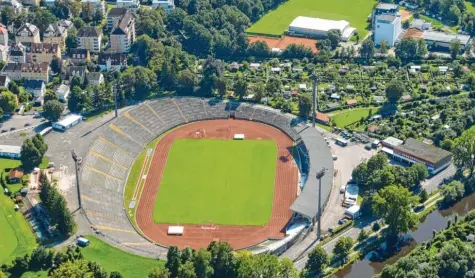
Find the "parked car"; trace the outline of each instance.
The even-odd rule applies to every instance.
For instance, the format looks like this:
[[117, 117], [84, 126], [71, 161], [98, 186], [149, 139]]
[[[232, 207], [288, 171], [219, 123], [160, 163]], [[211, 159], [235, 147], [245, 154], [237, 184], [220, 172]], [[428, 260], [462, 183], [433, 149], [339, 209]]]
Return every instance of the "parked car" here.
[[31, 126], [31, 123], [25, 123], [24, 126], [26, 127]]
[[17, 129], [15, 127], [11, 127], [10, 130], [11, 131], [13, 131]]
[[346, 190], [346, 185], [342, 185], [340, 188], [340, 194], [344, 194]]
[[365, 147], [364, 148], [369, 151], [369, 150], [373, 150], [372, 149], [371, 145], [365, 145]]

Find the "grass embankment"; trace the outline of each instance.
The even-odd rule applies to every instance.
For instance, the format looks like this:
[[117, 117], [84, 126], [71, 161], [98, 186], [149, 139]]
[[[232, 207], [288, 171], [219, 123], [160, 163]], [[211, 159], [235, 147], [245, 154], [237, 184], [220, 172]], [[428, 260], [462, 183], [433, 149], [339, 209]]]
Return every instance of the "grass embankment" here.
[[295, 18], [299, 16], [316, 17], [324, 19], [337, 20], [345, 20], [349, 22], [351, 27], [357, 28], [360, 38], [364, 38], [368, 32], [367, 27], [367, 18], [376, 2], [372, 0], [342, 0], [334, 1], [316, 0], [312, 1], [304, 0], [291, 0], [281, 5], [276, 9], [271, 11], [248, 29], [247, 32], [275, 35], [282, 35], [288, 28], [290, 24]]
[[153, 215], [155, 223], [166, 223], [199, 224], [210, 223], [226, 225], [265, 225], [269, 220], [271, 215], [275, 177], [277, 154], [277, 148], [275, 142], [268, 140], [206, 140], [178, 139], [173, 144], [170, 150], [154, 208]]
[[163, 261], [139, 256], [128, 253], [110, 245], [103, 241], [93, 236], [85, 236], [90, 240], [90, 245], [81, 249], [85, 259], [91, 261], [96, 261], [102, 265], [107, 272], [117, 271], [121, 272], [124, 277], [147, 277], [149, 271], [154, 267], [163, 267], [166, 261]]

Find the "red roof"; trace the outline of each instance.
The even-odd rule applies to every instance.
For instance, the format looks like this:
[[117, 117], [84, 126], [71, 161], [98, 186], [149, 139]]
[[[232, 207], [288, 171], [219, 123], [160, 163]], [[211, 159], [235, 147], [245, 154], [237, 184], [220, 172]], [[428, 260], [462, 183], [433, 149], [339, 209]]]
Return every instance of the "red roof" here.
[[372, 132], [376, 131], [377, 127], [376, 125], [372, 125], [368, 127], [368, 131], [371, 132]]
[[317, 119], [320, 121], [325, 122], [330, 122], [330, 117], [326, 114], [318, 112], [317, 111], [316, 118]]
[[347, 105], [352, 105], [357, 103], [357, 100], [355, 99], [349, 99], [351, 100], [347, 100]]
[[298, 95], [298, 91], [296, 90], [292, 90], [291, 93], [291, 95], [296, 96], [294, 95]]
[[18, 178], [18, 179], [22, 178], [23, 174], [23, 171], [15, 168], [16, 169], [11, 169], [9, 173], [9, 179], [11, 179]]
[[402, 96], [402, 98], [404, 101], [408, 101], [412, 99], [413, 98], [409, 95], [406, 95]]

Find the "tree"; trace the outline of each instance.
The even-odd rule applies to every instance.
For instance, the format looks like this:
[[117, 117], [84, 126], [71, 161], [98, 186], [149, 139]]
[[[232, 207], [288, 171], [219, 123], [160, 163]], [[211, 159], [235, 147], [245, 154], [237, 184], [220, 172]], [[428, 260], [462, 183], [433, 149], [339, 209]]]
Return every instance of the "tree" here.
[[275, 95], [280, 93], [281, 89], [282, 83], [280, 79], [276, 77], [274, 77], [269, 79], [266, 85], [266, 91], [268, 94]]
[[419, 194], [419, 200], [422, 204], [423, 203], [428, 200], [428, 196], [429, 197], [426, 189], [422, 189], [422, 190]]
[[211, 266], [211, 253], [205, 249], [202, 248], [196, 252], [194, 259], [194, 266], [196, 274], [198, 278], [209, 278], [213, 275], [214, 271], [212, 267]]
[[338, 29], [332, 29], [327, 32], [327, 37], [331, 44], [331, 47], [333, 50], [337, 48], [339, 43], [340, 43], [341, 37], [341, 31]]
[[309, 253], [307, 262], [305, 268], [305, 269], [308, 273], [315, 274], [315, 275], [320, 273], [326, 268], [329, 263], [329, 259], [327, 254], [325, 250], [320, 246], [317, 246]]
[[32, 169], [36, 166], [40, 164], [42, 159], [42, 155], [40, 151], [34, 144], [31, 139], [26, 139], [23, 143], [21, 149], [21, 159], [22, 165], [26, 170]]
[[141, 99], [145, 98], [149, 96], [156, 85], [157, 76], [154, 72], [147, 68], [139, 66], [135, 67], [129, 67], [124, 71], [120, 77], [119, 81], [121, 85], [129, 96], [134, 99]]
[[166, 268], [155, 267], [151, 269], [148, 274], [148, 278], [171, 278], [169, 270]]
[[405, 86], [404, 85], [401, 81], [397, 80], [392, 80], [387, 86], [385, 92], [386, 92], [386, 96], [389, 102], [393, 104], [396, 104], [402, 96], [405, 90]]
[[444, 185], [442, 188], [442, 195], [444, 198], [444, 203], [449, 204], [461, 199], [464, 196], [465, 192], [465, 188], [463, 183], [459, 181], [453, 181], [448, 184]]
[[455, 165], [460, 169], [469, 169], [469, 178], [471, 178], [475, 169], [475, 129], [470, 129], [466, 131], [456, 140], [454, 149], [453, 150], [453, 160]]
[[462, 50], [462, 45], [459, 39], [455, 39], [450, 42], [450, 54], [452, 58], [452, 59], [456, 59], [458, 55], [459, 55]]
[[167, 262], [165, 266], [170, 272], [170, 276], [175, 278], [178, 274], [179, 269], [181, 265], [181, 256], [180, 252], [176, 246], [172, 246], [168, 249], [167, 256]]
[[72, 31], [68, 31], [68, 34], [65, 41], [66, 49], [67, 47], [68, 52], [72, 49], [77, 48], [78, 44], [78, 42], [77, 31], [73, 30]]
[[109, 276], [109, 278], [123, 278], [123, 276], [120, 272], [116, 271], [112, 271]]
[[408, 189], [402, 186], [390, 185], [380, 190], [373, 196], [372, 203], [372, 208], [375, 215], [382, 218], [388, 226], [387, 231], [388, 239], [391, 247], [396, 241], [399, 233], [405, 233], [416, 227], [417, 221], [412, 209], [411, 205], [414, 200], [414, 197]]
[[74, 86], [72, 89], [70, 94], [67, 100], [68, 101], [67, 105], [69, 110], [74, 113], [81, 113], [86, 106], [87, 98], [86, 94], [83, 91], [79, 86]]
[[383, 39], [380, 43], [380, 52], [383, 54], [387, 54], [388, 50], [388, 41], [384, 40]]
[[340, 237], [337, 242], [334, 248], [333, 252], [337, 257], [346, 258], [349, 254], [354, 243], [352, 238], [350, 237]]
[[375, 56], [376, 51], [373, 40], [369, 39], [366, 39], [362, 44], [361, 48], [359, 49], [360, 55], [362, 58], [369, 59]]
[[78, 260], [80, 261], [67, 261], [59, 266], [59, 267], [52, 272], [51, 277], [53, 278], [74, 277], [88, 277], [89, 273], [89, 270], [86, 262], [82, 260]]
[[55, 56], [54, 56], [51, 62], [50, 67], [51, 65], [51, 70], [56, 73], [60, 73], [61, 69], [61, 63], [59, 59]]
[[426, 45], [424, 40], [420, 39], [421, 40], [417, 40], [413, 38], [403, 38], [396, 46], [395, 52], [396, 56], [397, 57], [404, 61], [407, 61], [420, 58], [423, 58], [427, 51]]
[[299, 277], [299, 273], [294, 264], [293, 261], [287, 258], [282, 258], [284, 259], [281, 259], [279, 267], [279, 277], [284, 278], [295, 278]]
[[2, 108], [0, 106], [0, 118], [1, 120], [4, 116], [4, 113]]
[[246, 80], [243, 78], [241, 77], [240, 76], [234, 85], [234, 91], [235, 95], [241, 99], [245, 96], [247, 95], [247, 90], [248, 84]]
[[0, 95], [0, 107], [3, 111], [5, 113], [9, 113], [14, 112], [14, 111], [17, 107], [17, 98], [12, 92], [8, 91], [3, 91]]
[[462, 14], [459, 8], [454, 3], [449, 9], [447, 13], [446, 18], [451, 21], [456, 25], [458, 25], [460, 21]]
[[417, 181], [421, 182], [422, 181], [426, 179], [429, 175], [427, 168], [424, 164], [420, 163], [415, 163], [408, 169], [411, 170], [416, 174]]
[[299, 115], [303, 118], [307, 119], [310, 114], [312, 107], [312, 101], [308, 95], [300, 95], [299, 98]]
[[44, 105], [43, 114], [44, 117], [51, 122], [55, 122], [58, 121], [61, 116], [64, 109], [64, 105], [58, 101], [56, 100], [52, 100], [50, 101], [49, 101]]
[[193, 262], [189, 261], [188, 261], [185, 263], [180, 265], [179, 270], [178, 268], [178, 273], [177, 277], [184, 278], [196, 278], [197, 276], [195, 272]]
[[49, 89], [47, 89], [44, 96], [44, 103], [46, 103], [51, 100], [58, 100], [58, 99], [55, 92], [53, 90]]
[[212, 241], [209, 246], [207, 250], [211, 253], [211, 264], [214, 270], [213, 276], [211, 276], [215, 278], [224, 277], [233, 277], [234, 275], [235, 263], [236, 265], [234, 254], [233, 256], [233, 251], [231, 247], [228, 243], [224, 242], [218, 242]]

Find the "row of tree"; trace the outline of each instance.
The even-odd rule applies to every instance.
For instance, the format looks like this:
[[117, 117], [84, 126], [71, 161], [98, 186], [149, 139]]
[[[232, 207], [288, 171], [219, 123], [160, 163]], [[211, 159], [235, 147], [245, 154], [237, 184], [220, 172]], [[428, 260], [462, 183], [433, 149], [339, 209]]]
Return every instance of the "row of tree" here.
[[47, 212], [50, 220], [53, 225], [55, 225], [59, 232], [64, 235], [69, 236], [74, 232], [76, 225], [74, 217], [67, 207], [67, 203], [65, 199], [58, 189], [56, 185], [51, 183], [44, 174], [41, 174], [39, 180], [41, 187], [40, 197], [43, 205]]

